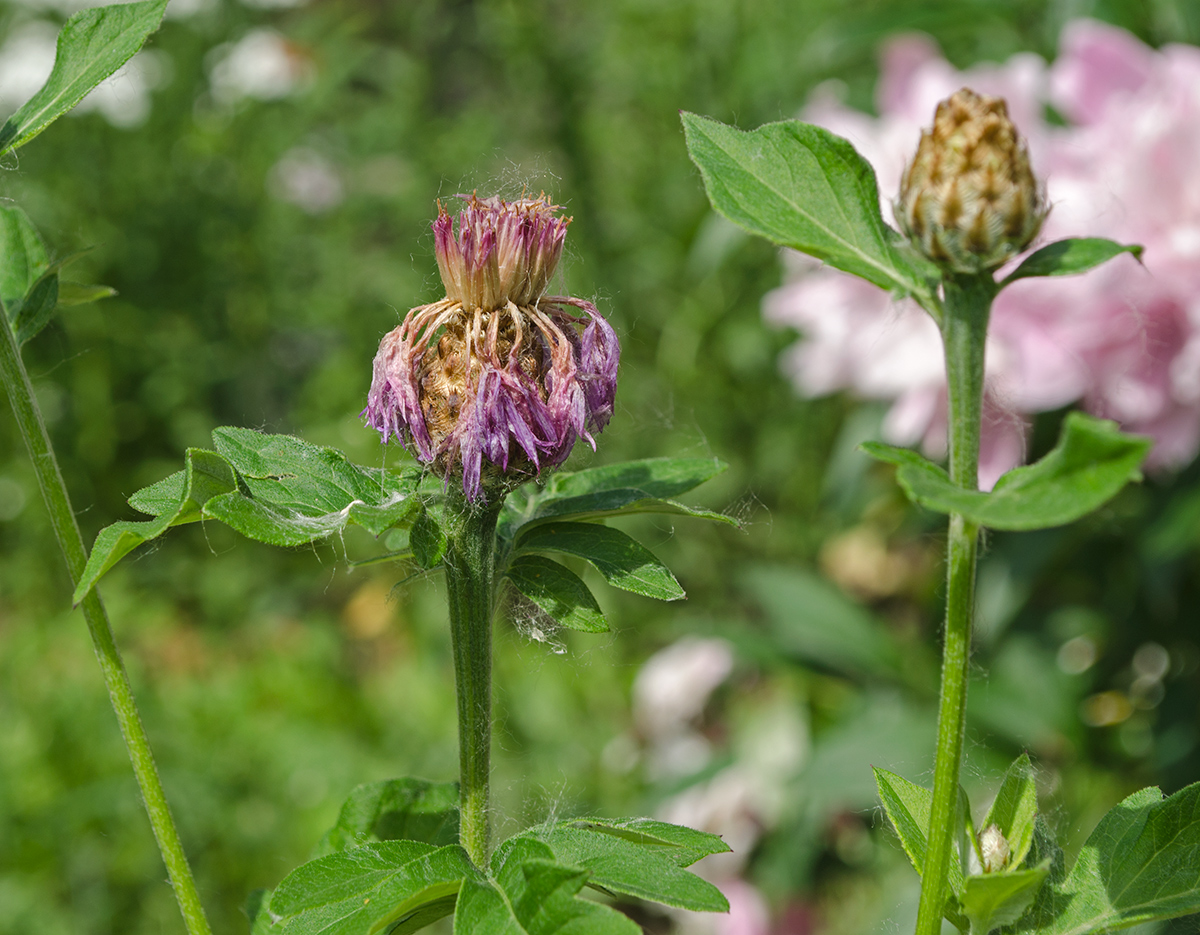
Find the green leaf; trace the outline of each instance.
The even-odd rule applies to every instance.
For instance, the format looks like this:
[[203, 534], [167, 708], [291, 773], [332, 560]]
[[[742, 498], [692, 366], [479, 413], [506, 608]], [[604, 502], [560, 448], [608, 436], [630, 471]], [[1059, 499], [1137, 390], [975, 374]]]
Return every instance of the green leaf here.
[[899, 647], [887, 628], [868, 611], [848, 598], [836, 588], [814, 574], [788, 567], [755, 567], [744, 570], [742, 577], [749, 591], [765, 612], [767, 624], [774, 643], [784, 653], [842, 674], [895, 679], [901, 675], [902, 665]]
[[1077, 238], [1062, 240], [1048, 245], [1036, 251], [1020, 264], [1017, 269], [999, 283], [1001, 288], [1021, 278], [1070, 275], [1085, 272], [1125, 252], [1132, 254], [1139, 261], [1144, 248], [1139, 245], [1123, 245], [1103, 238]]
[[576, 898], [588, 877], [588, 870], [557, 863], [550, 848], [540, 842], [525, 837], [510, 841], [493, 859], [493, 878], [489, 880], [470, 880], [464, 883], [455, 914], [454, 935], [567, 935], [641, 935], [641, 928], [629, 918], [607, 906]]
[[[11, 272], [11, 281], [4, 288], [15, 289], [33, 272], [40, 270], [40, 274], [29, 282], [24, 293], [6, 300], [5, 305], [19, 345], [23, 345], [43, 330], [59, 307], [78, 304], [115, 294], [115, 290], [104, 286], [82, 286], [62, 283], [59, 274], [62, 268], [88, 251], [75, 252], [50, 263], [28, 219], [21, 215], [13, 221], [13, 242], [8, 245], [18, 254], [13, 260], [0, 260]], [[23, 253], [31, 236], [36, 243], [37, 263], [30, 267], [28, 253]]]
[[582, 580], [562, 565], [541, 556], [525, 555], [514, 560], [505, 573], [516, 589], [562, 626], [587, 632], [605, 632], [608, 626], [596, 600]]
[[422, 508], [416, 517], [409, 535], [409, 546], [416, 561], [421, 568], [430, 569], [438, 565], [443, 559], [448, 542], [440, 525], [427, 509]]
[[574, 472], [563, 472], [552, 475], [546, 491], [540, 495], [540, 503], [609, 490], [633, 488], [642, 491], [647, 497], [670, 498], [690, 490], [727, 470], [727, 465], [717, 459], [707, 458], [652, 458], [597, 467]]
[[216, 453], [201, 449], [187, 449], [185, 471], [175, 474], [153, 486], [154, 494], [139, 502], [152, 503], [157, 507], [162, 505], [168, 485], [176, 488], [178, 492], [172, 505], [157, 512], [157, 518], [149, 521], [122, 521], [103, 528], [96, 539], [73, 597], [74, 603], [78, 604], [100, 578], [123, 557], [138, 546], [161, 535], [170, 527], [201, 520], [205, 505], [214, 498], [236, 488], [235, 475], [227, 462]]
[[1009, 868], [1020, 868], [1032, 845], [1037, 811], [1037, 793], [1033, 770], [1027, 754], [1022, 753], [1009, 767], [997, 795], [981, 825], [985, 829], [994, 823], [1007, 840], [1010, 850]]
[[[655, 835], [629, 827], [627, 823], [597, 822], [586, 820], [561, 822], [547, 828], [535, 829], [525, 833], [550, 847], [557, 862], [582, 867], [591, 873], [586, 885], [606, 892], [622, 894], [694, 911], [726, 912], [729, 908], [728, 901], [716, 886], [683, 869], [682, 860], [694, 860], [694, 852]], [[719, 848], [708, 853], [728, 851], [728, 847], [717, 838]]]
[[[927, 852], [927, 832], [932, 804], [932, 793], [894, 773], [878, 768], [872, 767], [882, 805], [898, 836], [905, 852], [918, 873], [923, 873]], [[961, 874], [957, 886], [951, 883], [956, 892], [961, 891]]]
[[270, 435], [246, 429], [224, 427], [213, 431], [216, 453], [193, 448], [188, 450], [185, 470], [132, 495], [130, 504], [158, 518], [152, 521], [116, 523], [100, 531], [76, 592], [79, 601], [104, 573], [133, 548], [164, 533], [170, 527], [203, 519], [219, 519], [247, 537], [278, 546], [299, 546], [340, 532], [349, 523], [356, 523], [377, 536], [391, 528], [409, 522], [422, 503], [415, 493], [420, 482], [419, 471], [401, 473], [354, 465], [338, 450], [313, 445], [287, 435]]
[[[923, 873], [926, 859], [928, 830], [932, 805], [932, 792], [886, 770], [873, 767], [880, 799], [888, 816], [896, 830], [902, 845], [918, 873]], [[952, 860], [949, 869], [949, 884], [954, 896], [961, 896], [964, 886], [964, 876], [960, 862]]]
[[[415, 471], [400, 475], [378, 468], [367, 468], [351, 463], [340, 450], [314, 445], [292, 436], [268, 434], [238, 427], [223, 427], [213, 430], [214, 446], [240, 473], [252, 498], [281, 520], [288, 532], [282, 537], [289, 540], [275, 544], [302, 544], [337, 532], [350, 520], [377, 535], [414, 516], [421, 503], [413, 496], [420, 477]], [[257, 539], [252, 531], [243, 533]]]
[[[928, 846], [928, 831], [932, 806], [932, 792], [886, 770], [872, 766], [881, 803], [899, 838], [902, 846], [919, 875], [923, 874]], [[962, 917], [960, 902], [965, 886], [965, 877], [960, 860], [951, 859], [948, 869], [948, 890], [943, 915], [960, 929], [966, 929], [966, 920]], [[960, 792], [959, 822], [965, 827], [970, 821], [965, 793]], [[960, 849], [966, 845], [960, 840]]]
[[564, 827], [577, 828], [619, 837], [637, 844], [659, 848], [677, 867], [687, 867], [704, 857], [714, 854], [730, 852], [730, 847], [716, 834], [647, 818], [615, 819], [590, 817], [563, 821], [558, 824]]
[[408, 777], [358, 785], [343, 804], [337, 822], [324, 836], [317, 850], [317, 857], [378, 841], [406, 839], [439, 846], [457, 842], [459, 786], [453, 782], [440, 783]]
[[12, 320], [29, 290], [49, 266], [47, 251], [36, 229], [24, 211], [16, 206], [0, 205], [0, 297]]
[[[186, 469], [174, 473], [136, 492], [127, 498], [127, 502], [140, 512], [155, 516], [174, 511], [186, 488], [188, 473]], [[231, 483], [229, 489], [233, 489], [235, 484]]]
[[963, 912], [970, 921], [971, 935], [986, 935], [994, 929], [1016, 922], [1033, 903], [1049, 872], [1049, 865], [1029, 869], [990, 873], [968, 877], [962, 899]]
[[66, 307], [90, 303], [117, 295], [117, 291], [111, 287], [103, 285], [90, 285], [60, 281], [58, 285], [58, 306]]
[[1147, 788], [1131, 795], [1105, 815], [1085, 843], [1073, 868], [1063, 880], [1053, 873], [1051, 882], [1039, 895], [1032, 910], [1010, 930], [1015, 933], [1036, 932], [1046, 935], [1081, 935], [1118, 929], [1149, 921], [1167, 919], [1200, 912], [1200, 783], [1193, 784], [1165, 799], [1157, 788]]
[[10, 319], [16, 334], [18, 345], [23, 345], [33, 338], [50, 322], [58, 305], [59, 278], [57, 272], [47, 272], [37, 279], [19, 304], [10, 310]]
[[59, 34], [54, 65], [45, 85], [0, 128], [0, 154], [23, 145], [72, 108], [89, 92], [113, 73], [139, 50], [149, 35], [159, 27], [168, 0], [144, 0], [137, 2], [84, 10], [71, 17]]
[[516, 546], [517, 554], [542, 551], [557, 551], [586, 559], [601, 573], [609, 584], [640, 595], [669, 601], [685, 598], [685, 593], [671, 572], [646, 548], [621, 531], [598, 524], [567, 522], [556, 522], [534, 526], [518, 536]]
[[1057, 446], [1036, 464], [1016, 468], [1003, 475], [990, 493], [965, 490], [951, 483], [945, 471], [912, 451], [872, 442], [862, 444], [863, 450], [876, 459], [898, 465], [897, 480], [911, 500], [939, 513], [961, 513], [969, 520], [997, 530], [1030, 530], [1054, 527], [1075, 521], [1103, 505], [1131, 480], [1140, 479], [1139, 467], [1152, 446], [1151, 439], [1121, 433], [1115, 423], [1072, 411], [1067, 417]]
[[543, 490], [529, 484], [506, 502], [499, 529], [502, 539], [510, 540], [518, 527], [556, 519], [586, 520], [637, 513], [660, 513], [690, 516], [738, 525], [736, 519], [707, 510], [692, 508], [667, 498], [689, 490], [726, 469], [726, 465], [714, 459], [672, 458], [656, 458], [617, 464], [575, 472], [557, 473]]
[[934, 302], [928, 280], [937, 274], [914, 254], [902, 248], [900, 236], [883, 221], [875, 172], [848, 141], [819, 127], [797, 121], [774, 122], [747, 132], [686, 112], [682, 117], [689, 153], [701, 171], [710, 201], [718, 212], [750, 232], [808, 254], [886, 289], [909, 293], [928, 306]]
[[733, 518], [717, 512], [687, 506], [672, 500], [649, 497], [641, 490], [630, 488], [603, 491], [574, 497], [553, 500], [544, 504], [538, 503], [526, 524], [554, 519], [590, 520], [622, 515], [645, 513], [671, 514], [707, 519], [736, 526], [739, 522]]
[[246, 902], [244, 909], [250, 923], [250, 935], [282, 935], [282, 928], [278, 923], [278, 919], [272, 916], [269, 910], [269, 904], [272, 894], [270, 890], [260, 888], [251, 892]]
[[326, 856], [301, 865], [282, 881], [271, 898], [269, 912], [282, 921], [283, 935], [397, 935], [415, 931], [451, 913], [463, 881], [480, 876], [458, 844], [439, 848], [415, 841], [389, 841], [361, 846]]
[[340, 530], [345, 525], [345, 517], [334, 511], [319, 517], [292, 510], [280, 511], [268, 498], [248, 497], [240, 490], [211, 498], [205, 505], [204, 518], [217, 519], [249, 538], [279, 547], [291, 547], [303, 545], [331, 535]]

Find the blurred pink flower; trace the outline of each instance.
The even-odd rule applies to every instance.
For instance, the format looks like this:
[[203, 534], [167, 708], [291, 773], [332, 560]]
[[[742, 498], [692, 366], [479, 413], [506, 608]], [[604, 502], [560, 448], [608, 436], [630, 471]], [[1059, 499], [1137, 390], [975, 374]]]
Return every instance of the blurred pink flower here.
[[[1150, 466], [1175, 467], [1192, 459], [1200, 446], [1200, 175], [1200, 49], [1175, 44], [1156, 52], [1122, 30], [1086, 19], [1067, 25], [1053, 66], [1026, 52], [1005, 63], [955, 71], [926, 36], [912, 35], [895, 38], [884, 47], [876, 118], [845, 107], [829, 85], [816, 89], [802, 116], [849, 139], [877, 169], [886, 217], [901, 174], [938, 102], [964, 85], [1007, 99], [1014, 120], [1028, 140], [1035, 171], [1046, 181], [1052, 211], [1043, 231], [1042, 243], [1072, 236], [1100, 236], [1145, 246], [1144, 268], [1126, 254], [1083, 276], [1022, 281], [1005, 290], [995, 303], [987, 351], [988, 372], [980, 478], [985, 488], [1023, 459], [1028, 416], [1079, 401], [1086, 409], [1156, 438]], [[945, 454], [944, 371], [937, 328], [923, 311], [851, 276], [791, 254], [787, 284], [765, 297], [764, 313], [769, 322], [797, 327], [804, 337], [788, 351], [782, 363], [802, 393], [815, 396], [847, 388], [865, 397], [894, 401], [882, 427], [887, 441], [921, 445], [932, 457]], [[1065, 128], [1046, 122], [1046, 104], [1071, 121]]]
[[770, 930], [770, 915], [765, 899], [756, 887], [744, 880], [732, 879], [723, 882], [720, 887], [731, 905], [728, 916], [716, 917], [718, 935], [767, 935]]
[[761, 892], [752, 884], [740, 878], [729, 878], [718, 882], [718, 887], [727, 898], [730, 906], [729, 913], [705, 913], [674, 909], [671, 913], [675, 920], [674, 930], [681, 935], [770, 935], [772, 928], [769, 908]]
[[710, 743], [696, 725], [711, 695], [732, 674], [734, 659], [731, 645], [722, 639], [688, 636], [657, 652], [644, 665], [633, 684], [633, 711], [635, 724], [646, 745], [646, 763], [649, 774], [655, 778], [688, 776], [702, 769], [709, 761], [712, 751]]

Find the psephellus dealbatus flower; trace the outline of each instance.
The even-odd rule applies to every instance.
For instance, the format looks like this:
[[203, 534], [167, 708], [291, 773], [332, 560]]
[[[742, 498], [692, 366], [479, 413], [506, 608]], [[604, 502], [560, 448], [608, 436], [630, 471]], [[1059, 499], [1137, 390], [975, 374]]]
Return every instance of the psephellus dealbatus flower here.
[[1005, 101], [963, 88], [937, 105], [932, 129], [923, 131], [916, 156], [903, 174], [896, 210], [897, 221], [918, 250], [928, 258], [954, 272], [973, 274], [995, 269], [1025, 249], [1038, 233], [1047, 212], [1043, 191], [1032, 173], [1026, 144], [1009, 118]]
[[446, 292], [445, 299], [411, 309], [401, 324], [383, 338], [373, 364], [373, 378], [364, 415], [368, 425], [381, 433], [384, 443], [393, 436], [449, 483], [460, 482], [468, 500], [501, 496], [527, 479], [564, 462], [579, 437], [591, 443], [612, 417], [620, 350], [615, 332], [590, 301], [564, 296], [544, 295], [560, 259], [570, 218], [560, 217], [546, 196], [509, 202], [470, 195], [459, 214], [457, 234], [452, 216], [441, 206], [433, 226], [437, 263]]

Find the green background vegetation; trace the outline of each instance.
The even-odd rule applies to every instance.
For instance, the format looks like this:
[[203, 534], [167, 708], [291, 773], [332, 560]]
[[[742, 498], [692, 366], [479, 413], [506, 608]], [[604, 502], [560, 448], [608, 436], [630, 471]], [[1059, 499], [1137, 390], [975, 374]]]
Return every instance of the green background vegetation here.
[[[271, 12], [219, 0], [191, 18], [170, 19], [150, 44], [170, 67], [144, 127], [117, 130], [95, 113], [61, 121], [3, 167], [0, 195], [24, 206], [57, 254], [95, 247], [71, 272], [118, 288], [120, 297], [68, 311], [25, 350], [86, 535], [132, 514], [123, 497], [177, 468], [184, 450], [224, 423], [294, 433], [368, 463], [400, 458], [360, 425], [375, 344], [408, 307], [439, 297], [429, 222], [439, 196], [546, 190], [574, 216], [563, 274], [565, 291], [594, 298], [624, 339], [618, 411], [596, 454], [580, 449], [574, 466], [664, 454], [716, 455], [731, 465], [697, 500], [745, 518], [742, 532], [692, 522], [643, 521], [636, 528], [689, 590], [687, 605], [664, 605], [597, 587], [615, 632], [538, 641], [528, 622], [498, 626], [496, 783], [502, 831], [558, 814], [650, 814], [664, 798], [754, 755], [754, 739], [785, 725], [801, 753], [779, 780], [784, 802], [753, 854], [746, 875], [765, 889], [783, 932], [870, 932], [914, 895], [915, 878], [877, 814], [869, 762], [924, 780], [930, 769], [941, 522], [907, 506], [885, 470], [852, 451], [881, 415], [848, 399], [798, 400], [775, 361], [794, 336], [763, 327], [758, 302], [781, 278], [777, 250], [716, 220], [686, 154], [676, 112], [684, 108], [747, 127], [796, 114], [815, 83], [838, 78], [852, 104], [871, 110], [878, 42], [899, 30], [928, 31], [958, 67], [1030, 49], [1051, 58], [1063, 22], [1087, 14], [1127, 27], [1148, 42], [1200, 41], [1200, 10], [1184, 0], [1108, 2], [680, 0], [322, 2]], [[215, 930], [240, 932], [244, 898], [302, 861], [355, 783], [408, 774], [451, 779], [457, 763], [448, 632], [436, 578], [391, 587], [407, 572], [385, 566], [348, 572], [343, 560], [378, 548], [365, 534], [290, 553], [245, 542], [216, 524], [180, 529], [106, 578], [103, 588]], [[1148, 781], [1172, 791], [1198, 777], [1200, 468], [1128, 490], [1100, 514], [1064, 530], [990, 537], [981, 575], [984, 622], [968, 744], [969, 787], [983, 798], [1011, 756], [1028, 747], [1042, 772], [1044, 806], [1076, 845], [1106, 807]], [[182, 930], [112, 714], [20, 441], [5, 407], [0, 433], [0, 933], [156, 933]], [[722, 634], [737, 646], [737, 670], [703, 716], [716, 758], [697, 776], [657, 780], [631, 756], [630, 682], [649, 653], [686, 633]], [[263, 24], [280, 31], [314, 70], [310, 88], [285, 100], [219, 105], [208, 91], [213, 50]], [[271, 195], [268, 177], [282, 156], [299, 145], [335, 165], [347, 197], [318, 216]], [[1163, 689], [1115, 726], [1086, 727], [1079, 706], [1096, 692], [1129, 693], [1133, 652], [1150, 640], [1171, 652]], [[832, 599], [814, 575], [838, 575], [863, 543], [882, 543], [903, 572], [887, 592]], [[1057, 663], [1063, 643], [1079, 636], [1100, 648], [1095, 666], [1070, 675]], [[891, 661], [864, 661], [836, 642], [864, 625]], [[0, 10], [0, 33], [52, 13], [12, 3]], [[1039, 421], [1033, 453], [1049, 448], [1060, 415]], [[834, 652], [814, 650], [813, 628], [835, 642]]]

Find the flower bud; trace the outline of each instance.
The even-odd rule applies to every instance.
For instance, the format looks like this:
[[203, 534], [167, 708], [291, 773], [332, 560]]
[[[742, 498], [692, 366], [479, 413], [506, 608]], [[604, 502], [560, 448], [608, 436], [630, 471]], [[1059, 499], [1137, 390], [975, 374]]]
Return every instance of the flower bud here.
[[938, 264], [960, 273], [978, 273], [996, 268], [1026, 248], [1039, 231], [1046, 214], [1043, 194], [1031, 170], [1026, 145], [1011, 122], [1004, 99], [982, 96], [965, 87], [937, 105], [932, 129], [924, 131], [915, 157], [903, 175], [896, 210], [897, 221], [919, 251]]
[[601, 431], [612, 416], [620, 351], [615, 332], [591, 302], [564, 296], [548, 297], [544, 293], [560, 258], [569, 218], [555, 216], [556, 207], [543, 197], [512, 202], [471, 196], [460, 214], [457, 235], [453, 219], [442, 207], [433, 225], [438, 264], [446, 291], [444, 300], [411, 309], [402, 324], [384, 337], [374, 361], [372, 384], [363, 414], [386, 442], [393, 435], [448, 482], [459, 477], [468, 500], [478, 500], [485, 488], [502, 494], [544, 469], [562, 464], [580, 436], [594, 446], [593, 432]]
[[997, 825], [993, 823], [987, 826], [979, 837], [979, 843], [982, 860], [983, 870], [987, 873], [997, 872], [1006, 868], [1011, 857], [1011, 850], [1007, 840]]

